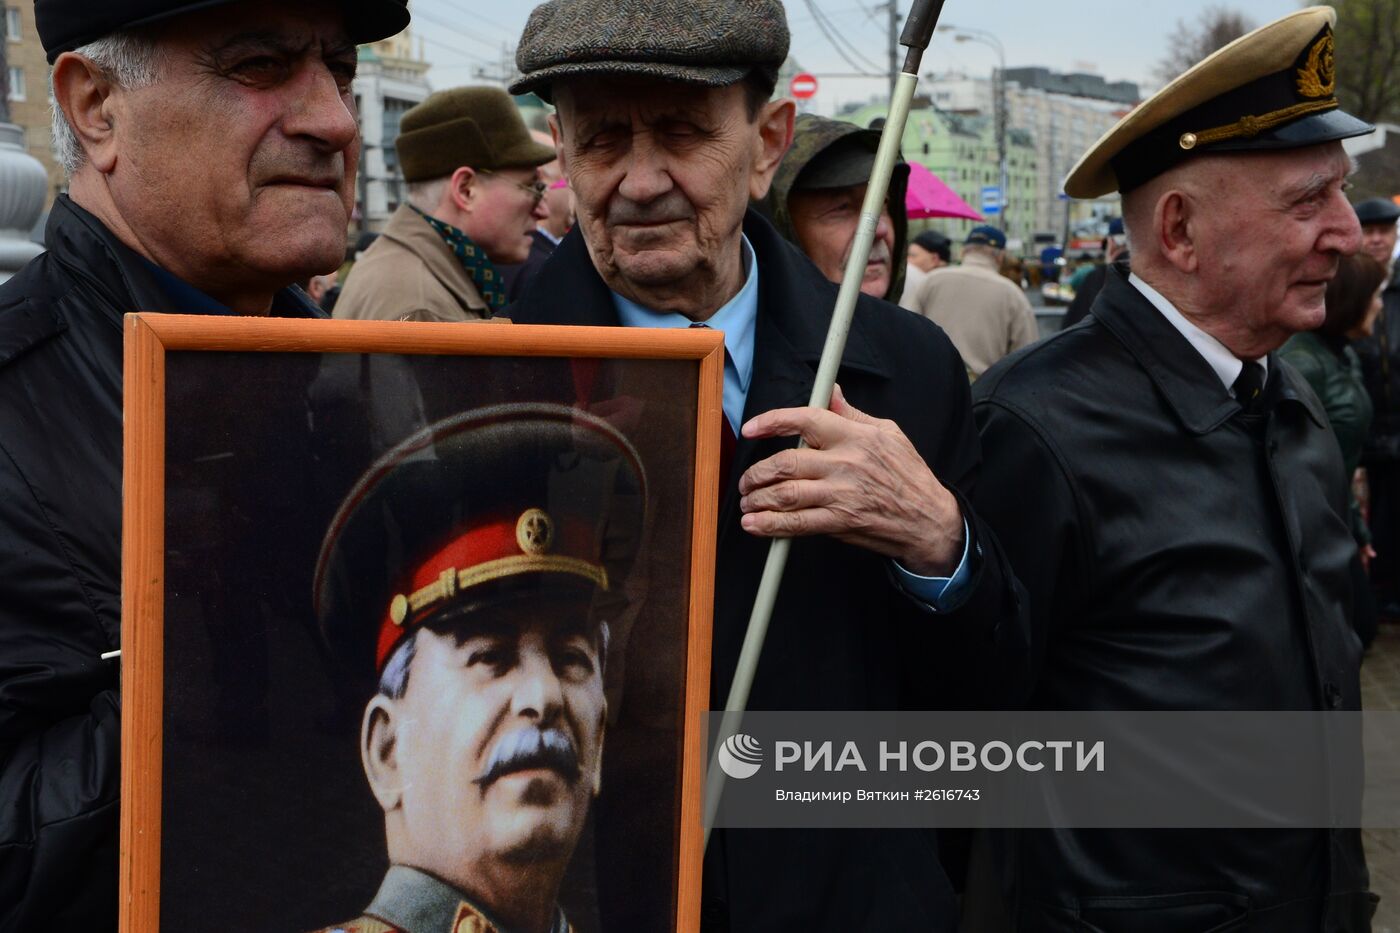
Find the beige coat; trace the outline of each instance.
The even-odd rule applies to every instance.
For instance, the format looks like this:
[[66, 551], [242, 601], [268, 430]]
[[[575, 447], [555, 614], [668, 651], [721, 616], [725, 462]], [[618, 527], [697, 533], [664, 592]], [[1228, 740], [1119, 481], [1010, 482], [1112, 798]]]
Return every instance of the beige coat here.
[[975, 379], [1002, 357], [1038, 339], [1038, 329], [1030, 304], [1023, 291], [999, 273], [995, 262], [988, 257], [974, 253], [965, 256], [961, 265], [935, 268], [920, 282], [909, 303], [911, 309], [935, 322], [947, 333], [962, 357], [970, 379]]
[[408, 205], [401, 205], [393, 215], [381, 235], [352, 267], [332, 315], [338, 319], [369, 319], [461, 322], [489, 317], [485, 302], [459, 261], [436, 231]]

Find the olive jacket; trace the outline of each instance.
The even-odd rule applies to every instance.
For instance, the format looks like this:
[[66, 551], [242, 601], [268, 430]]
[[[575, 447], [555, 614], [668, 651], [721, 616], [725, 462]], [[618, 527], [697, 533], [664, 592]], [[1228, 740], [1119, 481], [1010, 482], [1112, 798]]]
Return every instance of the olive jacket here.
[[1333, 345], [1314, 331], [1294, 335], [1280, 350], [1280, 356], [1291, 364], [1307, 381], [1321, 402], [1340, 448], [1346, 473], [1353, 531], [1359, 543], [1370, 543], [1370, 533], [1363, 518], [1359, 504], [1350, 490], [1350, 478], [1361, 463], [1363, 449], [1371, 428], [1373, 406], [1364, 384], [1359, 360], [1354, 350], [1346, 345]]

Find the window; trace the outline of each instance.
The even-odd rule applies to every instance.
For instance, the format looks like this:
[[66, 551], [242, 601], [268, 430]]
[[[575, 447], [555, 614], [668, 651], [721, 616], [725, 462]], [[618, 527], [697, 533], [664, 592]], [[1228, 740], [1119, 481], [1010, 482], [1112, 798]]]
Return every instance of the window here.
[[26, 86], [23, 68], [11, 66], [8, 70], [8, 101], [26, 101]]
[[22, 37], [21, 20], [21, 10], [17, 7], [7, 7], [5, 26], [7, 40], [14, 42], [18, 42]]

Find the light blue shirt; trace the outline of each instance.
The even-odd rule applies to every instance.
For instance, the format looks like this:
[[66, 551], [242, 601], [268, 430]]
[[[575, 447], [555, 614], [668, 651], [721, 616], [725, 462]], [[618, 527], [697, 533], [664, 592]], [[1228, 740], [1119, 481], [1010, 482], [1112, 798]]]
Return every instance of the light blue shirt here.
[[[755, 334], [758, 309], [758, 286], [759, 274], [755, 253], [745, 235], [742, 239], [742, 254], [747, 271], [745, 282], [737, 294], [703, 323], [723, 333], [726, 348], [724, 372], [723, 408], [725, 416], [737, 439], [743, 422], [743, 414], [752, 378]], [[947, 607], [956, 605], [970, 583], [972, 575], [969, 566], [969, 528], [964, 520], [964, 550], [959, 564], [952, 577], [923, 577], [907, 571], [895, 561], [890, 562], [897, 580], [906, 593], [932, 611], [945, 611]], [[695, 322], [681, 314], [654, 312], [612, 291], [612, 299], [622, 324], [631, 327], [689, 328]]]

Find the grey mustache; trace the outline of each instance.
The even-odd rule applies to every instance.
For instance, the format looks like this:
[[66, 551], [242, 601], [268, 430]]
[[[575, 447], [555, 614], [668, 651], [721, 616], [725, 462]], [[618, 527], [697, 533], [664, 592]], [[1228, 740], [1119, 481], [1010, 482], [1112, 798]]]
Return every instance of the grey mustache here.
[[619, 197], [612, 199], [607, 214], [607, 223], [614, 225], [643, 224], [653, 224], [688, 219], [693, 216], [693, 208], [680, 191], [674, 189], [662, 197], [646, 204], [641, 204]]
[[556, 771], [571, 781], [579, 778], [579, 767], [576, 749], [568, 734], [557, 728], [524, 727], [507, 734], [497, 742], [482, 774], [472, 780], [482, 788], [500, 777], [513, 772], [538, 768], [548, 768]]

